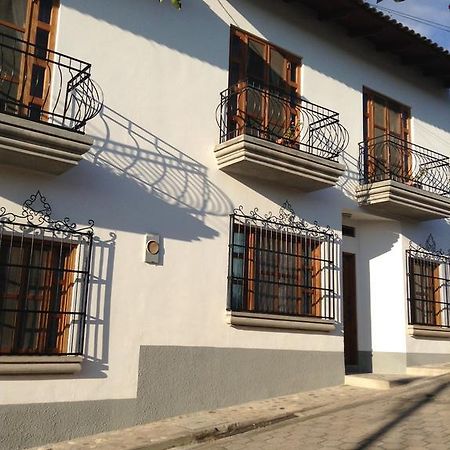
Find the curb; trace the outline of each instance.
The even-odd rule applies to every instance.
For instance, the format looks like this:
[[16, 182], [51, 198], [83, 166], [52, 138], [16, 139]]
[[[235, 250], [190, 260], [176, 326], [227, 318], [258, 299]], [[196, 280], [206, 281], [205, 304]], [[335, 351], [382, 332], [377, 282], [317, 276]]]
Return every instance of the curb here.
[[[214, 425], [201, 426], [195, 430], [179, 429], [172, 431], [172, 437], [169, 433], [161, 435], [156, 438], [142, 436], [138, 445], [123, 447], [129, 450], [167, 450], [176, 447], [198, 444], [213, 441], [291, 420], [302, 422], [348, 409], [381, 401], [394, 394], [413, 393], [448, 377], [448, 373], [432, 377], [420, 379], [409, 385], [396, 386], [389, 390], [375, 391], [367, 388], [367, 395], [360, 395], [357, 399], [348, 401], [342, 400], [333, 404], [314, 406], [305, 409], [292, 407], [282, 413], [276, 412], [258, 416], [240, 421], [224, 422]], [[68, 449], [96, 448], [95, 443], [100, 441], [104, 443], [108, 440], [106, 436], [102, 438], [102, 434], [91, 436], [90, 443], [85, 440], [90, 437], [80, 438], [85, 441], [82, 445], [75, 440], [46, 445], [34, 448], [35, 450]], [[119, 429], [114, 433], [120, 433]], [[101, 448], [109, 448], [102, 446]]]
[[140, 446], [130, 448], [127, 450], [167, 450], [175, 447], [184, 446], [192, 444], [198, 444], [220, 439], [234, 435], [243, 433], [296, 418], [295, 413], [284, 413], [268, 418], [261, 418], [261, 420], [250, 420], [239, 422], [229, 423], [207, 428], [194, 432], [189, 432], [185, 435], [167, 439], [165, 441], [152, 444], [151, 443]]
[[185, 436], [172, 439], [170, 438], [163, 442], [130, 448], [129, 450], [167, 450], [179, 446], [204, 443], [210, 441], [217, 440], [234, 435], [240, 434], [293, 419], [302, 422], [350, 408], [356, 407], [369, 403], [373, 403], [382, 400], [386, 397], [391, 396], [393, 392], [398, 393], [417, 390], [429, 384], [433, 384], [438, 379], [448, 374], [445, 374], [417, 381], [414, 385], [393, 387], [390, 391], [384, 390], [375, 394], [375, 398], [371, 397], [343, 403], [333, 407], [325, 406], [321, 406], [305, 410], [300, 409], [281, 414], [275, 415], [270, 418], [264, 417], [259, 420], [247, 421], [224, 424], [219, 426], [198, 431]]

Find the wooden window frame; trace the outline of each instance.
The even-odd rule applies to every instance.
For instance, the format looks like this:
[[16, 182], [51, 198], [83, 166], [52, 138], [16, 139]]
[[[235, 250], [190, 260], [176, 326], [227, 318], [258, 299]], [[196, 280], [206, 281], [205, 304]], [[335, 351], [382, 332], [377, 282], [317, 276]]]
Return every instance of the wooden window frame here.
[[[48, 69], [48, 62], [52, 60], [52, 52], [55, 48], [58, 17], [60, 4], [60, 0], [49, 0], [51, 4], [50, 22], [39, 21], [39, 12], [42, 0], [27, 0], [27, 9], [24, 27], [18, 27], [14, 24], [0, 19], [0, 25], [23, 33], [22, 40], [26, 42], [25, 49], [25, 53], [20, 62], [20, 73], [16, 80], [7, 80], [17, 84], [17, 99], [21, 106], [19, 106], [19, 115], [29, 116], [33, 118], [34, 108], [38, 113], [40, 120], [47, 120], [47, 117], [41, 112], [46, 110], [51, 101], [50, 96], [51, 73]], [[42, 57], [32, 53], [36, 53], [37, 37], [38, 30], [48, 33], [48, 37], [45, 55]], [[42, 83], [42, 95], [34, 95], [32, 90]], [[39, 82], [38, 71], [43, 75]]]
[[[273, 49], [291, 60], [296, 63], [296, 78], [299, 82], [294, 84], [291, 80], [288, 84], [295, 88], [299, 97], [301, 94], [301, 70], [303, 58], [294, 54], [291, 52], [264, 39], [235, 26], [231, 25], [230, 29], [229, 56], [229, 78], [228, 83], [230, 88], [234, 84], [232, 78], [232, 63], [236, 63], [240, 65], [240, 72], [236, 81], [237, 82], [246, 81], [248, 69], [247, 64], [248, 59], [247, 55], [248, 47], [248, 41], [253, 40], [264, 46], [264, 62], [266, 63], [263, 83], [267, 86], [271, 85], [268, 81], [269, 78], [268, 69], [270, 62], [270, 50]], [[247, 46], [242, 49], [243, 52], [238, 59], [233, 53], [233, 40], [236, 35]], [[288, 74], [286, 71], [286, 80], [290, 80]]]
[[[74, 272], [76, 262], [78, 245], [61, 241], [55, 242], [43, 240], [36, 245], [30, 237], [15, 237], [4, 234], [2, 238], [2, 246], [0, 254], [10, 242], [5, 251], [6, 255], [14, 248], [20, 248], [20, 261], [18, 269], [20, 270], [20, 287], [17, 295], [10, 296], [10, 299], [15, 299], [17, 303], [17, 309], [11, 311], [14, 315], [14, 336], [12, 346], [9, 350], [0, 346], [0, 354], [21, 354], [26, 355], [41, 354], [66, 354], [70, 335], [70, 322], [73, 318], [71, 313], [73, 300]], [[26, 332], [25, 331], [27, 316], [27, 302], [37, 300], [43, 303], [35, 313], [39, 323], [38, 328], [34, 330], [33, 336], [34, 347], [27, 351], [23, 349]], [[29, 297], [29, 280], [33, 270], [44, 271], [38, 289], [43, 291], [37, 299]], [[40, 252], [40, 264], [36, 266], [31, 265], [32, 252]], [[7, 284], [0, 291], [0, 308], [7, 297]], [[12, 265], [6, 264], [0, 267], [0, 271], [9, 271]], [[43, 253], [50, 252], [45, 258], [46, 260], [42, 263]], [[56, 274], [62, 272], [61, 277]], [[57, 317], [52, 318], [52, 313]]]
[[[243, 234], [245, 238], [243, 257], [243, 276], [242, 295], [243, 305], [242, 311], [249, 312], [299, 316], [320, 317], [322, 312], [321, 301], [322, 274], [321, 259], [321, 241], [293, 233], [270, 232], [270, 246], [261, 245], [261, 234], [265, 230], [260, 227], [248, 226], [240, 224], [234, 224], [234, 231]], [[288, 311], [287, 300], [280, 291], [280, 284], [280, 280], [287, 276], [285, 270], [283, 273], [281, 258], [288, 256], [295, 259], [295, 283], [284, 283], [295, 291], [295, 308], [294, 312], [283, 311], [283, 304]], [[274, 270], [274, 278], [278, 281], [264, 280], [259, 271], [264, 268], [263, 263], [258, 262], [260, 252], [271, 252], [275, 259]], [[273, 306], [271, 311], [262, 311], [258, 305], [262, 302], [258, 297], [259, 289], [258, 282], [262, 285], [272, 284], [273, 288], [272, 296], [268, 295]], [[290, 244], [294, 244], [295, 253], [287, 255], [279, 248], [287, 245], [291, 239]], [[309, 248], [311, 255], [305, 255], [305, 248]], [[268, 248], [275, 242], [276, 250]], [[305, 276], [311, 279], [310, 283], [304, 280]], [[310, 264], [306, 267], [304, 262], [308, 260]], [[310, 302], [306, 299], [310, 295]]]
[[[411, 107], [405, 105], [400, 102], [364, 86], [363, 89], [363, 124], [364, 142], [372, 141], [373, 145], [368, 145], [366, 151], [370, 153], [368, 156], [368, 164], [367, 171], [370, 179], [376, 174], [377, 168], [375, 151], [376, 143], [373, 143], [376, 137], [374, 131], [376, 129], [383, 130], [387, 140], [389, 135], [399, 140], [395, 148], [400, 148], [402, 159], [399, 169], [400, 173], [398, 177], [401, 182], [409, 181], [408, 176], [411, 170], [412, 160], [410, 151], [408, 145], [411, 140]], [[374, 104], [377, 99], [384, 104], [384, 124], [382, 129], [375, 124], [375, 111]], [[398, 136], [390, 130], [390, 122], [389, 111], [395, 111], [400, 113], [400, 132]], [[383, 163], [391, 170], [391, 156], [390, 139], [378, 145], [382, 145]]]
[[[271, 96], [271, 91], [274, 90], [287, 98], [294, 93], [295, 97], [300, 98], [301, 94], [301, 76], [302, 58], [270, 42], [232, 25], [230, 29], [229, 75], [228, 84], [230, 90], [234, 89], [238, 93], [235, 108], [237, 113], [229, 117], [229, 129], [246, 130], [246, 125], [249, 121], [260, 124], [261, 132], [261, 137], [266, 138], [267, 130], [279, 126], [279, 120], [274, 123], [271, 120], [270, 108]], [[263, 78], [256, 81], [260, 84], [257, 91], [250, 91], [252, 84], [252, 80], [249, 81], [248, 54], [249, 44], [252, 40], [263, 47]], [[298, 110], [298, 102], [295, 102], [283, 112], [285, 116], [281, 128], [286, 130], [277, 138], [276, 143], [291, 145], [290, 139], [300, 127]], [[284, 70], [283, 79], [286, 89], [280, 89], [270, 84], [270, 67], [273, 50], [277, 52], [284, 58]], [[251, 114], [248, 108], [250, 95], [261, 95], [260, 113], [256, 115]], [[292, 68], [295, 64], [295, 81], [292, 80]], [[290, 104], [288, 100], [284, 104]]]
[[[435, 261], [412, 256], [408, 256], [409, 272], [409, 278], [411, 317], [413, 324], [417, 324], [417, 315], [423, 315], [425, 323], [418, 323], [419, 325], [442, 326], [441, 307], [441, 287], [440, 283], [441, 277], [441, 262]], [[420, 293], [425, 293], [426, 298], [418, 298], [416, 285], [420, 285]], [[431, 267], [432, 274], [426, 274], [424, 270]], [[423, 312], [418, 311], [418, 304], [422, 303]], [[418, 263], [421, 271], [418, 274], [415, 270]], [[431, 285], [426, 284], [427, 280], [431, 280]], [[432, 323], [428, 323], [431, 316], [433, 318]], [[430, 289], [433, 297], [429, 297]]]

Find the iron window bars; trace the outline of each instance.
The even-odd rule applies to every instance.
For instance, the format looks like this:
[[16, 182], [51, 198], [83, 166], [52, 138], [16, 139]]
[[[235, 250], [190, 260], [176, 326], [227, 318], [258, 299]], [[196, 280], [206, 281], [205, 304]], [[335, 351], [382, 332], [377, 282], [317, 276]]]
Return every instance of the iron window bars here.
[[0, 354], [17, 355], [23, 354], [44, 355], [79, 355], [83, 354], [88, 290], [93, 237], [93, 221], [89, 221], [88, 227], [79, 228], [67, 218], [60, 220], [55, 220], [51, 217], [52, 211], [44, 196], [39, 191], [24, 202], [21, 213], [17, 215], [6, 211], [4, 207], [0, 207]]
[[34, 121], [41, 122], [78, 132], [83, 132], [87, 122], [100, 112], [102, 105], [102, 93], [90, 77], [91, 65], [78, 59], [33, 44], [0, 32], [0, 112], [23, 117]]
[[236, 84], [220, 93], [221, 101], [217, 110], [216, 119], [220, 129], [220, 142], [222, 143], [235, 137], [245, 134], [274, 142], [295, 150], [299, 150], [335, 161], [348, 144], [348, 131], [340, 124], [338, 113], [300, 98], [297, 94], [284, 92], [273, 88], [262, 86], [249, 81], [244, 81]]
[[411, 242], [410, 247], [406, 252], [408, 305], [408, 320], [410, 325], [420, 325], [450, 327], [450, 251], [446, 254], [442, 250], [438, 250], [431, 234], [427, 240], [424, 246], [419, 246]]
[[228, 284], [228, 302], [227, 309], [233, 311], [315, 317], [326, 319], [335, 319], [336, 286], [338, 273], [338, 237], [330, 228], [322, 228], [317, 223], [313, 225], [307, 224], [304, 220], [297, 218], [290, 204], [286, 202], [280, 210], [278, 217], [268, 214], [262, 217], [255, 208], [247, 216], [239, 206], [230, 217], [229, 265]]
[[387, 134], [359, 143], [360, 155], [359, 160], [360, 184], [367, 184], [385, 180], [392, 180], [441, 195], [450, 195], [450, 158], [392, 135]]

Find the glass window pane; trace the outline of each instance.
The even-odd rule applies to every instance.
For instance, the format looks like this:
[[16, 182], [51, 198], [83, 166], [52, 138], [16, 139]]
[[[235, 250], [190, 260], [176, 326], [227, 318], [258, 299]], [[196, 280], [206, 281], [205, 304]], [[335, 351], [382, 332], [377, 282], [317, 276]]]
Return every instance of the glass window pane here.
[[373, 104], [374, 110], [374, 122], [375, 126], [380, 126], [378, 127], [386, 128], [385, 113], [385, 107], [383, 104], [377, 103], [375, 100]]
[[288, 131], [287, 118], [288, 117], [286, 109], [282, 101], [278, 99], [273, 97], [269, 97], [269, 109], [268, 113], [269, 127], [269, 131], [274, 134], [280, 137], [284, 137], [286, 132]]
[[49, 40], [49, 32], [40, 28], [37, 28], [36, 35], [36, 39], [35, 56], [39, 58], [45, 59], [46, 58]]
[[389, 124], [390, 132], [396, 135], [400, 135], [401, 131], [401, 114], [400, 112], [389, 109]]
[[284, 56], [275, 49], [270, 49], [270, 72], [269, 80], [272, 87], [282, 90], [286, 90], [286, 84], [285, 80], [286, 76], [286, 67], [285, 60]]
[[294, 83], [298, 82], [297, 81], [297, 67], [298, 67], [297, 63], [293, 62], [291, 62], [290, 65], [290, 81]]
[[264, 81], [265, 57], [265, 46], [258, 42], [249, 39], [248, 52], [248, 63], [247, 67], [249, 79], [253, 81]]
[[30, 94], [32, 97], [43, 98], [44, 88], [44, 84], [45, 68], [39, 65], [33, 65], [31, 83], [30, 90]]
[[252, 116], [261, 117], [262, 115], [262, 110], [263, 100], [261, 92], [251, 89], [248, 91], [247, 98], [247, 114], [248, 114]]
[[0, 0], [0, 20], [10, 23], [16, 27], [20, 28], [24, 28], [25, 24], [27, 5], [27, 0]]
[[40, 3], [38, 16], [38, 20], [42, 22], [47, 23], [49, 24], [51, 19], [52, 6], [53, 0], [40, 0]]

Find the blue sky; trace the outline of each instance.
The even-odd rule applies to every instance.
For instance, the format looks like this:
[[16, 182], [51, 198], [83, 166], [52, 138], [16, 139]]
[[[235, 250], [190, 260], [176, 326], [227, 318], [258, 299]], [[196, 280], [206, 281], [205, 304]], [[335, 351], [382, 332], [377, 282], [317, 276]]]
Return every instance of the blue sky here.
[[[383, 0], [378, 6], [401, 12], [402, 13], [439, 23], [450, 29], [450, 12], [448, 8], [449, 0], [406, 0], [403, 2], [397, 3], [392, 0]], [[389, 15], [400, 22], [419, 33], [429, 38], [443, 47], [450, 50], [450, 32], [437, 29], [415, 21], [404, 18], [383, 10], [380, 10], [385, 14]], [[376, 0], [366, 0], [366, 2], [372, 5], [376, 6]]]

